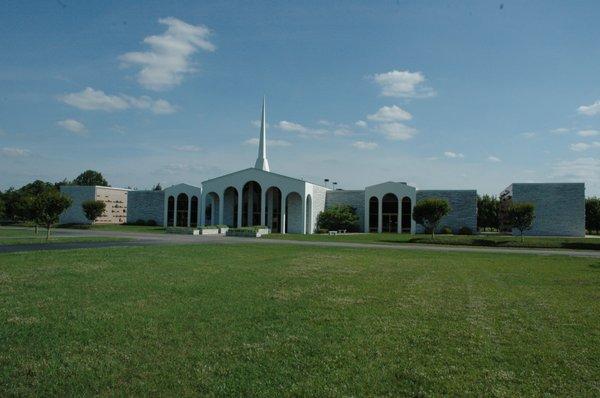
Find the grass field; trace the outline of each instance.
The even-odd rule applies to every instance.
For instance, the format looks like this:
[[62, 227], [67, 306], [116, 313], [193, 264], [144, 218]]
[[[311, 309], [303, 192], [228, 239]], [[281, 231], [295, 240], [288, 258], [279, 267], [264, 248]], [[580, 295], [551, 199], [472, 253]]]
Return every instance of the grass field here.
[[27, 253], [0, 255], [0, 395], [249, 395], [276, 396], [287, 395], [433, 395], [526, 396], [537, 395], [596, 396], [600, 394], [600, 260], [551, 256], [445, 253], [271, 245], [204, 245], [200, 246], [166, 246]]
[[[0, 245], [29, 244], [46, 243], [46, 230], [40, 228], [36, 235], [33, 228], [25, 229], [9, 227], [0, 227]], [[115, 241], [120, 241], [127, 240], [126, 238], [106, 237], [83, 236], [71, 237], [53, 236], [51, 230], [50, 243], [92, 242]]]
[[596, 250], [600, 250], [600, 238], [541, 237], [525, 237], [523, 242], [517, 237], [502, 235], [437, 235], [432, 240], [430, 235], [420, 234], [416, 235], [389, 233], [360, 233], [358, 234], [331, 235], [323, 234], [302, 235], [296, 234], [270, 234], [263, 237], [270, 239], [301, 240], [343, 242], [389, 244], [410, 243], [456, 245], [498, 247], [554, 248]]

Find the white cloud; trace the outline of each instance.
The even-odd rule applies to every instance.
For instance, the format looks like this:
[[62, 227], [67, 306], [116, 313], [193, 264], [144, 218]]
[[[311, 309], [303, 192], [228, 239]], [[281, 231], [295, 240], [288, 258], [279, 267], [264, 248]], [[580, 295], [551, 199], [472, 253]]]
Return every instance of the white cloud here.
[[569, 148], [573, 151], [579, 152], [584, 151], [590, 148], [595, 147], [600, 147], [600, 142], [595, 141], [597, 142], [587, 143], [582, 142], [571, 144]]
[[377, 148], [378, 146], [378, 144], [374, 142], [356, 141], [351, 145], [354, 147], [358, 149], [365, 150], [372, 150]]
[[334, 123], [331, 123], [331, 122], [327, 120], [322, 119], [317, 121], [317, 124], [325, 126], [330, 126]]
[[585, 182], [586, 184], [586, 191], [593, 190], [600, 187], [600, 159], [588, 157], [589, 158], [580, 158], [570, 161], [562, 161], [553, 166], [551, 177], [556, 180], [560, 179], [568, 181]]
[[277, 128], [287, 132], [291, 132], [296, 133], [304, 137], [313, 136], [317, 136], [325, 134], [327, 130], [317, 129], [313, 129], [309, 128], [297, 123], [287, 121], [283, 120], [285, 121], [281, 121], [277, 124]]
[[577, 109], [578, 113], [589, 116], [592, 116], [600, 114], [600, 100], [597, 101], [590, 105], [583, 105], [581, 106]]
[[175, 151], [186, 152], [197, 152], [201, 151], [202, 148], [198, 146], [192, 145], [182, 145], [180, 146], [173, 146], [173, 149], [177, 150]]
[[360, 128], [367, 128], [368, 126], [366, 122], [362, 120], [359, 120], [355, 122], [355, 125]]
[[537, 136], [538, 135], [534, 132], [523, 132], [525, 133], [521, 133], [522, 138], [531, 139]]
[[4, 147], [0, 149], [0, 154], [4, 156], [11, 157], [19, 157], [28, 156], [30, 153], [30, 151], [26, 149], [10, 147]]
[[445, 157], [450, 158], [464, 158], [464, 156], [462, 153], [458, 153], [451, 151], [445, 151], [444, 154]]
[[87, 130], [86, 126], [82, 123], [76, 120], [72, 119], [64, 119], [66, 120], [59, 121], [58, 120], [57, 125], [71, 132], [79, 135], [83, 135], [85, 134]]
[[582, 130], [577, 133], [580, 136], [585, 137], [589, 137], [596, 136], [600, 135], [600, 131], [594, 130]]
[[146, 52], [128, 52], [119, 57], [124, 66], [134, 65], [141, 68], [137, 75], [138, 83], [148, 89], [159, 91], [171, 88], [180, 84], [184, 76], [195, 71], [190, 57], [199, 50], [214, 51], [216, 47], [207, 39], [212, 32], [204, 25], [192, 25], [172, 17], [159, 19], [159, 23], [167, 26], [167, 30], [160, 35], [147, 36], [142, 42], [150, 46], [150, 50]]
[[415, 128], [405, 125], [401, 123], [382, 123], [377, 126], [377, 131], [384, 134], [388, 139], [395, 140], [407, 140], [413, 138], [418, 132]]
[[410, 113], [395, 105], [391, 106], [392, 107], [386, 106], [381, 107], [375, 114], [368, 115], [367, 118], [369, 120], [379, 122], [395, 122], [411, 120], [412, 116]]
[[122, 94], [116, 95], [110, 95], [106, 94], [101, 90], [96, 90], [90, 87], [87, 87], [80, 92], [67, 94], [59, 97], [60, 100], [67, 104], [82, 110], [120, 111], [133, 108], [137, 109], [148, 110], [156, 114], [169, 114], [176, 111], [175, 107], [165, 100], [160, 99], [154, 100], [147, 96], [142, 96], [137, 98]]
[[501, 159], [495, 156], [490, 156], [486, 159], [488, 159], [488, 161], [497, 163], [502, 161], [501, 160]]
[[[270, 147], [286, 147], [291, 145], [291, 143], [287, 141], [283, 140], [279, 140], [275, 139], [276, 140], [267, 139], [267, 146]], [[259, 139], [257, 138], [252, 138], [245, 141], [244, 142], [245, 145], [256, 146], [260, 145], [259, 144]]]
[[557, 134], [561, 134], [569, 132], [571, 130], [568, 128], [558, 128], [551, 130], [551, 132]]
[[429, 87], [421, 86], [426, 80], [424, 76], [421, 72], [415, 72], [394, 70], [389, 72], [374, 75], [373, 78], [376, 83], [381, 87], [381, 95], [391, 97], [411, 98], [424, 97], [430, 97], [436, 94], [434, 90]]
[[354, 133], [351, 129], [346, 126], [342, 125], [340, 125], [335, 128], [332, 131], [335, 136], [350, 136], [354, 134]]

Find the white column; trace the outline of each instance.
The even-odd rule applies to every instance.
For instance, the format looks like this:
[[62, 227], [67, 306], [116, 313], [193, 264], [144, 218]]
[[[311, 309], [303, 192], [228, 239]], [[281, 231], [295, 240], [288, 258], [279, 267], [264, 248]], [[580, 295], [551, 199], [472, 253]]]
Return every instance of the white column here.
[[188, 204], [187, 221], [187, 227], [191, 227], [191, 196], [188, 195]]
[[286, 211], [287, 195], [285, 195], [282, 191], [281, 208], [281, 233], [284, 234], [287, 232], [286, 229], [286, 215], [287, 217]]
[[238, 211], [237, 218], [237, 226], [238, 228], [242, 226], [242, 217], [243, 209], [242, 211], [243, 201], [243, 191], [239, 190], [238, 191], [238, 203], [237, 207]]
[[397, 233], [401, 233], [402, 231], [402, 210], [403, 212], [402, 205], [402, 198], [399, 198], [398, 201], [397, 223]]
[[173, 226], [177, 226], [177, 196], [174, 195], [174, 215]]
[[302, 203], [301, 207], [302, 215], [302, 224], [303, 222], [302, 229], [302, 234], [306, 234], [307, 233], [306, 226], [306, 197], [305, 197], [303, 198], [302, 199]]
[[261, 186], [261, 192], [260, 213], [260, 224], [264, 226], [266, 225], [266, 200], [267, 200], [266, 196], [266, 192]]
[[[253, 183], [250, 183], [248, 187], [248, 193], [247, 214], [247, 226], [252, 226], [253, 224], [253, 206], [254, 198]], [[243, 195], [242, 193], [242, 197], [243, 199]]]
[[378, 196], [378, 233], [382, 233], [382, 198], [379, 198]]
[[206, 206], [205, 201], [206, 203], [206, 199], [205, 195], [201, 195], [199, 214], [200, 216], [200, 223], [199, 227], [201, 227], [205, 226], [206, 221], [205, 216], [205, 212]]
[[[225, 197], [225, 192], [223, 191], [220, 198], [219, 199], [219, 217], [218, 224], [223, 225], [224, 223], [224, 217]], [[214, 200], [213, 202], [213, 208], [214, 206]]]
[[367, 200], [367, 196], [365, 195], [365, 203], [364, 222], [364, 231], [362, 232], [369, 233], [370, 231], [370, 196]]

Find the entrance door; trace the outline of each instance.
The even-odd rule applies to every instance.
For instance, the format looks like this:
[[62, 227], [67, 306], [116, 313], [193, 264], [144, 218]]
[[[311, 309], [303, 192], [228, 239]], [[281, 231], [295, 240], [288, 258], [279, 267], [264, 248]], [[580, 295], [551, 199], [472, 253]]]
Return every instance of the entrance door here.
[[382, 231], [385, 232], [397, 232], [397, 225], [398, 225], [397, 221], [398, 217], [397, 218], [397, 213], [393, 214], [394, 213], [390, 214], [383, 214], [382, 221]]

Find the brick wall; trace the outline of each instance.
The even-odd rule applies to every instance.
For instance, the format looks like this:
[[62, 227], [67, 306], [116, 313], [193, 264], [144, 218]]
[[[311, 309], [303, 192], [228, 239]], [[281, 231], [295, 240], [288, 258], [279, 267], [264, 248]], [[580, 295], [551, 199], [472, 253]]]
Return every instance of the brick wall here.
[[[453, 233], [457, 233], [461, 227], [466, 226], [476, 233], [477, 229], [477, 190], [417, 190], [416, 195], [417, 202], [426, 198], [438, 198], [447, 200], [451, 208], [450, 213], [442, 219], [439, 225], [440, 229], [444, 227], [448, 227], [452, 229]], [[416, 229], [417, 233], [421, 233], [426, 232], [421, 225], [417, 225]]]
[[145, 221], [152, 220], [156, 221], [158, 225], [163, 225], [164, 221], [164, 208], [165, 204], [164, 193], [163, 191], [131, 191], [128, 193], [127, 214], [127, 222], [132, 223], [140, 219]]

